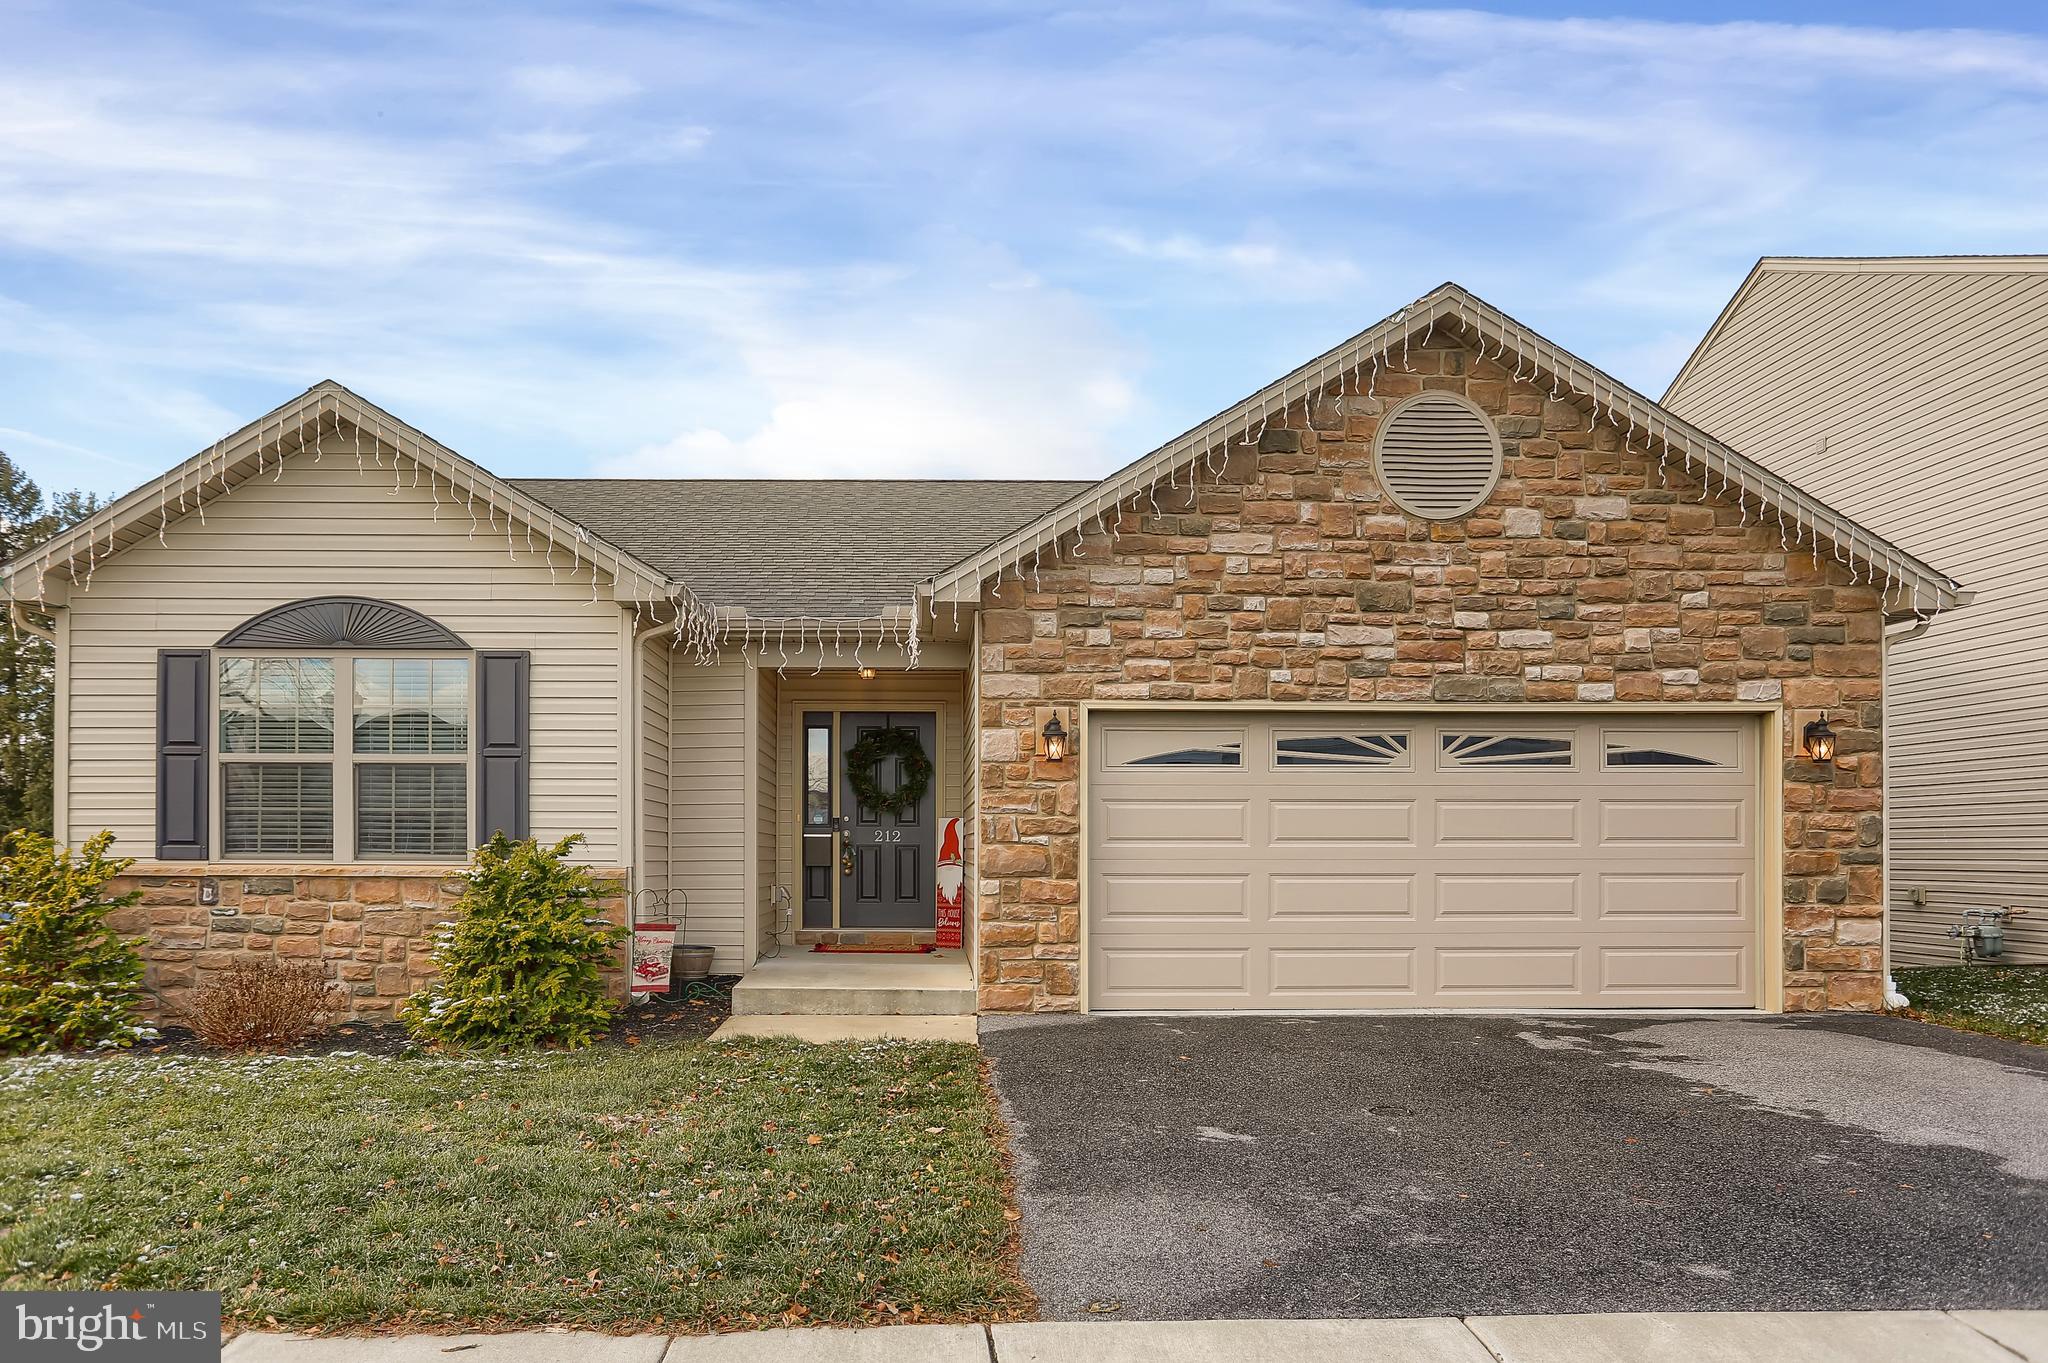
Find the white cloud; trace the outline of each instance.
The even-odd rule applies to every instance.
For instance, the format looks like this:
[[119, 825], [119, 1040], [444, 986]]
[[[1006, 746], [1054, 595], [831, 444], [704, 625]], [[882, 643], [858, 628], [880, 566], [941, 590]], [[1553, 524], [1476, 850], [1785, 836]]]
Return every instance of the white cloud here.
[[32, 432], [0, 425], [0, 450], [13, 446], [12, 453], [18, 456], [22, 453], [22, 446], [34, 447], [38, 452], [64, 459], [85, 459], [95, 464], [124, 471], [136, 482], [144, 481], [160, 471], [153, 467], [118, 458], [99, 451], [48, 438]]
[[796, 477], [1097, 476], [1119, 461], [1112, 434], [1131, 419], [1136, 404], [1127, 353], [1078, 299], [1039, 284], [1021, 281], [1000, 257], [969, 250], [932, 276], [853, 302], [843, 317], [806, 317], [800, 329], [778, 320], [745, 347], [742, 359], [760, 419], [743, 414], [725, 425], [699, 425], [599, 467], [610, 475]]
[[647, 138], [641, 143], [639, 154], [645, 159], [660, 159], [691, 156], [703, 150], [712, 138], [712, 129], [699, 124], [691, 124], [668, 129]]
[[1471, 52], [1476, 44], [1494, 55], [1535, 51], [1650, 65], [1673, 75], [1710, 71], [1717, 77], [1766, 86], [1788, 73], [1807, 77], [1858, 74], [1930, 84], [1970, 79], [2048, 89], [2048, 43], [2011, 33], [1919, 27], [1892, 31], [1879, 26], [1762, 22], [1676, 22], [1611, 18], [1519, 18], [1468, 10], [1386, 10], [1365, 19], [1441, 52]]
[[1301, 251], [1264, 236], [1246, 236], [1234, 241], [1213, 241], [1182, 230], [1155, 235], [1124, 229], [1101, 229], [1096, 235], [1105, 243], [1129, 257], [1181, 267], [1200, 273], [1226, 275], [1257, 283], [1264, 288], [1324, 290], [1351, 285], [1363, 275], [1359, 265], [1343, 256], [1323, 256]]
[[927, 9], [678, 5], [599, 10], [493, 8], [491, 20], [367, 0], [272, 14], [260, 50], [165, 9], [111, 33], [49, 6], [15, 20], [0, 75], [0, 412], [56, 459], [65, 444], [159, 467], [316, 378], [336, 377], [506, 472], [1070, 473], [1106, 471], [1446, 277], [1460, 280], [1640, 387], [1654, 390], [1759, 253], [2037, 249], [2048, 228], [2048, 45], [2016, 35], [1817, 26], [1524, 19], [1466, 11], [1375, 11], [1332, 0], [1196, 8], [1160, 0], [1078, 9], [1018, 3], [937, 23]]
[[592, 141], [592, 135], [586, 132], [574, 132], [557, 129], [538, 129], [526, 132], [506, 134], [502, 141], [514, 158], [541, 163], [556, 161], [587, 149]]
[[565, 65], [519, 66], [509, 73], [509, 84], [516, 93], [536, 102], [575, 108], [587, 108], [627, 99], [638, 93], [642, 87], [637, 81], [617, 72], [594, 70]]
[[[15, 327], [0, 344], [73, 369], [81, 403], [131, 440], [174, 431], [164, 463], [248, 418], [196, 400], [173, 374], [268, 379], [276, 399], [320, 377], [335, 377], [439, 435], [484, 430], [569, 452], [544, 472], [577, 472], [593, 456], [606, 468], [797, 476], [807, 473], [965, 474], [1015, 466], [1077, 474], [1115, 460], [1109, 430], [1133, 410], [1127, 355], [1085, 301], [1048, 286], [1008, 255], [943, 232], [918, 242], [915, 264], [856, 261], [792, 269], [706, 266], [654, 238], [507, 195], [505, 166], [581, 153], [577, 136], [496, 138], [483, 146], [384, 145], [336, 135], [261, 126], [234, 111], [166, 115], [144, 82], [85, 95], [54, 82], [26, 81], [0, 97], [0, 176], [26, 192], [0, 197], [0, 247], [52, 253], [137, 279], [175, 277], [184, 296], [146, 324]], [[649, 157], [701, 150], [710, 131], [688, 124], [630, 145]], [[14, 131], [62, 127], [67, 155]], [[503, 464], [497, 449], [456, 441], [487, 464]]]

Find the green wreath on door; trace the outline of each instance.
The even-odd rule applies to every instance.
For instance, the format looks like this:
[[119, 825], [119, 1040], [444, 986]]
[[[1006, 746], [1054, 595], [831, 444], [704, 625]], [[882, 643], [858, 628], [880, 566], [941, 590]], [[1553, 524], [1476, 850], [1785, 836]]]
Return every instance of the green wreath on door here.
[[[873, 731], [847, 750], [845, 757], [846, 775], [850, 788], [861, 806], [895, 818], [914, 811], [928, 790], [934, 769], [915, 730], [899, 726]], [[900, 781], [896, 791], [882, 791], [876, 780], [879, 764], [892, 757], [900, 763]]]

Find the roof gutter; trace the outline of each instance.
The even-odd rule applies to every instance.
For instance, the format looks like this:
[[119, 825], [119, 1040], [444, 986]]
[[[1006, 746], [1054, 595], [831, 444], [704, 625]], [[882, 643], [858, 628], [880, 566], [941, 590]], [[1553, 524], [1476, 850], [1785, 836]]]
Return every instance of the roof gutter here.
[[16, 629], [55, 646], [56, 640], [54, 633], [36, 623], [28, 612], [26, 603], [20, 599], [10, 597], [10, 619]]
[[1884, 832], [1880, 842], [1881, 924], [1881, 964], [1884, 1006], [1889, 1009], [1905, 1008], [1910, 1003], [1895, 981], [1892, 971], [1892, 915], [1889, 908], [1892, 891], [1892, 838], [1890, 834], [1892, 811], [1892, 764], [1890, 760], [1890, 742], [1893, 709], [1889, 694], [1892, 646], [1922, 637], [1932, 626], [1933, 617], [1920, 617], [1903, 629], [1885, 632], [1880, 643], [1880, 756], [1882, 760], [1880, 789], [1881, 811]]

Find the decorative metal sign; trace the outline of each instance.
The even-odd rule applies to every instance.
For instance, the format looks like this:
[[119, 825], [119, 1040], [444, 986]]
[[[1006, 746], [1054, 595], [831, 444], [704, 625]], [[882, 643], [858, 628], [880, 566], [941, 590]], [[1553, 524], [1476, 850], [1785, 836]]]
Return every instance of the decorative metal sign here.
[[630, 976], [632, 993], [637, 994], [668, 994], [670, 987], [676, 929], [672, 923], [641, 923], [635, 925], [632, 932]]
[[961, 836], [962, 819], [955, 817], [942, 820], [936, 879], [936, 943], [940, 948], [963, 946], [964, 910], [964, 865]]

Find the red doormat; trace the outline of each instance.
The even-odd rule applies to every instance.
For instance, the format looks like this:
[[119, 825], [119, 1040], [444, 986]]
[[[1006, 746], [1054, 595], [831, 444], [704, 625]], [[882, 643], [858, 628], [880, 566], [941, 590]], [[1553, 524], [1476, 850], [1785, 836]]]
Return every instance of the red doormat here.
[[819, 953], [868, 954], [925, 954], [936, 950], [932, 944], [897, 945], [834, 944], [821, 943], [813, 946], [811, 951]]

